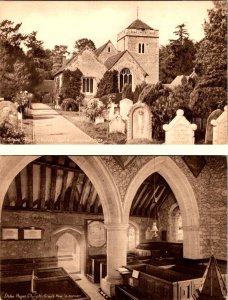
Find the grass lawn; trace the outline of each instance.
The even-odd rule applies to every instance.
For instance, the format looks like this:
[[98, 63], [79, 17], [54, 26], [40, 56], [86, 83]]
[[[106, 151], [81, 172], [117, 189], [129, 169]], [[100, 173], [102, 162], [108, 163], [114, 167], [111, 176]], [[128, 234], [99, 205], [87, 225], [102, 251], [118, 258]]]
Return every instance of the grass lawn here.
[[[126, 142], [126, 134], [117, 133], [108, 135], [108, 123], [106, 122], [99, 124], [96, 125], [92, 123], [85, 120], [85, 117], [83, 113], [79, 114], [78, 112], [57, 110], [59, 111], [57, 112], [64, 117], [79, 128], [85, 133], [95, 140], [99, 143], [104, 144], [125, 144]], [[48, 104], [49, 106], [53, 108], [53, 105]]]
[[[23, 119], [22, 122], [22, 130], [24, 131], [25, 135], [25, 144], [33, 144], [33, 120], [30, 118], [26, 118], [28, 119]], [[19, 126], [20, 128], [20, 125]]]

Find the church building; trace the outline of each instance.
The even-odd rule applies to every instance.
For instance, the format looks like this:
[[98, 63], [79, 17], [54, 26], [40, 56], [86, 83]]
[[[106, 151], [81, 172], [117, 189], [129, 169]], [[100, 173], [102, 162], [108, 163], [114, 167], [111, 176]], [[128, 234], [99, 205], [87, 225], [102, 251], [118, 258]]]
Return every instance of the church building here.
[[159, 31], [152, 28], [139, 19], [138, 18], [125, 29], [117, 35], [117, 49], [115, 46], [110, 40], [94, 51], [88, 48], [72, 57], [66, 64], [61, 67], [58, 65], [54, 65], [57, 70], [55, 74], [55, 82], [60, 88], [62, 83], [62, 72], [67, 69], [72, 70], [80, 69], [83, 74], [82, 93], [86, 96], [95, 96], [97, 91], [97, 85], [107, 70], [114, 70], [118, 71], [118, 83], [119, 91], [121, 92], [125, 84], [131, 84], [133, 89], [144, 81], [148, 83], [157, 83], [159, 79]]
[[1, 249], [0, 253], [1, 265], [1, 299], [18, 299], [65, 300], [69, 299], [94, 300], [110, 299], [115, 300], [166, 300], [227, 299], [227, 158], [222, 156], [54, 156], [0, 156]]

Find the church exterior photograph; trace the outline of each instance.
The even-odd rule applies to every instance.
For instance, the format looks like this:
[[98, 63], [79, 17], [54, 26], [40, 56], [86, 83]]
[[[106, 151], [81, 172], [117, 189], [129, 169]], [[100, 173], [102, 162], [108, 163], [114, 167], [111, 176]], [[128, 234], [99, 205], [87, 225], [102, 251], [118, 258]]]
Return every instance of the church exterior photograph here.
[[[189, 1], [184, 1], [182, 6], [178, 7], [176, 2], [131, 2], [132, 8], [128, 11], [126, 2], [95, 2], [63, 3], [39, 2], [38, 6], [32, 6], [32, 1], [25, 4], [20, 2], [1, 3], [1, 9], [4, 20], [0, 23], [1, 47], [0, 91], [1, 143], [6, 144], [184, 144], [227, 144], [227, 5], [225, 1], [197, 1], [197, 8]], [[41, 22], [34, 23], [28, 15], [32, 15], [38, 20], [48, 20], [52, 12], [52, 23], [44, 29]], [[16, 8], [19, 14], [16, 20], [11, 14]], [[196, 13], [195, 8], [198, 14], [194, 23], [189, 16]], [[173, 18], [172, 13], [178, 9], [182, 10]], [[63, 16], [62, 11], [68, 12], [69, 18]]]

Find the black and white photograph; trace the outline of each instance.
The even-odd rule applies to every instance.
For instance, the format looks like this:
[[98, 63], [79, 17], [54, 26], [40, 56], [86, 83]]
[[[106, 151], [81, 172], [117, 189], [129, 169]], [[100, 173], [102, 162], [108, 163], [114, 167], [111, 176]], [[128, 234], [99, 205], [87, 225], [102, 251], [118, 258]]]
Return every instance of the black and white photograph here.
[[140, 300], [215, 300], [226, 299], [227, 287], [227, 156], [69, 156], [63, 155], [21, 156], [0, 156], [0, 169], [1, 225], [5, 228], [30, 228], [31, 232], [38, 227], [42, 233], [42, 239], [34, 240], [34, 233], [23, 240], [10, 240], [3, 238], [1, 242], [1, 299], [67, 299], [100, 300], [104, 299], [121, 300], [129, 299]]
[[227, 144], [227, 1], [0, 1], [0, 118], [1, 144], [185, 144]]

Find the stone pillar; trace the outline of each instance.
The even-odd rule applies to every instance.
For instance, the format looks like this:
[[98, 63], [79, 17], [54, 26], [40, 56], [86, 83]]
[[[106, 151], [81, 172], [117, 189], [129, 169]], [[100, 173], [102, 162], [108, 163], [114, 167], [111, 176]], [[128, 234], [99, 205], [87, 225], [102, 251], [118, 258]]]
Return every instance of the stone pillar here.
[[192, 225], [188, 226], [183, 226], [183, 254], [184, 258], [194, 259], [198, 259], [203, 258], [199, 248], [199, 228], [196, 226]]
[[105, 225], [107, 232], [107, 276], [101, 280], [101, 287], [104, 292], [110, 297], [114, 296], [115, 292], [115, 285], [122, 283], [122, 278], [120, 274], [117, 269], [122, 266], [126, 266], [127, 262], [127, 231], [130, 224], [120, 224], [110, 223]]

